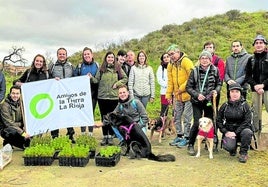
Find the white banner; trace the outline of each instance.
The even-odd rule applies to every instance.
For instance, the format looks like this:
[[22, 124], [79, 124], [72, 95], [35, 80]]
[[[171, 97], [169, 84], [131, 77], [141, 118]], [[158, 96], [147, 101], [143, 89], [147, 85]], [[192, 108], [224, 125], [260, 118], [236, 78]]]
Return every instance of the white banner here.
[[32, 136], [35, 135], [47, 132], [52, 130], [69, 127], [86, 126], [91, 126], [94, 124], [94, 120], [90, 87], [90, 80], [88, 76], [78, 76], [80, 77], [68, 78], [59, 80], [51, 79], [42, 81], [38, 81], [27, 83], [22, 85], [22, 94], [24, 114], [24, 119], [26, 127], [26, 132]]

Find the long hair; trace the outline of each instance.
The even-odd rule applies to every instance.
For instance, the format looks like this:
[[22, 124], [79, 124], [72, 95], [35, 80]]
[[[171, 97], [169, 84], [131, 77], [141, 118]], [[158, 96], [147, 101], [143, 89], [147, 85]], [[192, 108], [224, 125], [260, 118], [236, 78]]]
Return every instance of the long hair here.
[[162, 66], [162, 70], [165, 70], [163, 69], [167, 68], [167, 66], [169, 62], [166, 64], [165, 64], [164, 60], [164, 56], [169, 54], [166, 52], [165, 52], [161, 55], [160, 60], [161, 60], [160, 65]]
[[107, 70], [108, 63], [106, 59], [108, 55], [111, 55], [111, 53], [114, 57], [114, 69], [118, 74], [119, 78], [121, 78], [122, 77], [121, 66], [117, 61], [115, 55], [112, 51], [108, 51], [105, 56], [103, 60], [103, 62], [100, 68], [100, 72], [103, 73], [105, 73]]
[[46, 61], [44, 56], [40, 54], [37, 54], [34, 58], [32, 64], [31, 63], [31, 68], [29, 69], [33, 70], [37, 70], [35, 66], [35, 61], [37, 57], [41, 57], [43, 60], [43, 68], [42, 66], [41, 71], [45, 72], [46, 71], [48, 70], [47, 67]]
[[138, 66], [140, 64], [139, 60], [139, 56], [141, 53], [144, 54], [145, 58], [145, 63], [144, 61], [145, 66], [148, 66], [147, 58], [148, 59], [146, 52], [143, 50], [142, 50], [138, 52], [137, 57], [137, 63], [134, 65]]

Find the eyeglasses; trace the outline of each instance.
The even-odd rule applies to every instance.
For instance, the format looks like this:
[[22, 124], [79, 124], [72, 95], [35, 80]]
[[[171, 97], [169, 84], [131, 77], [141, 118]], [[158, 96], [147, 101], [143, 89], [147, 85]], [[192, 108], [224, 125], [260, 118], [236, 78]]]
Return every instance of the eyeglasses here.
[[199, 59], [201, 60], [209, 60], [209, 58], [204, 56]]
[[169, 56], [173, 56], [175, 53], [179, 53], [181, 51], [172, 51], [168, 53]]

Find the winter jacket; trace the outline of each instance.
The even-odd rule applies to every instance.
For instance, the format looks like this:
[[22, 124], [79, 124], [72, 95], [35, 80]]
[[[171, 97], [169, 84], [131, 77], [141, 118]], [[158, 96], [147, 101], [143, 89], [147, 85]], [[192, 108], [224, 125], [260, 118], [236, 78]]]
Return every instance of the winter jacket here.
[[[94, 78], [98, 72], [99, 66], [98, 62], [94, 62], [94, 61], [90, 63], [84, 62], [77, 65], [74, 71], [74, 76], [78, 76], [87, 75], [89, 72]], [[91, 93], [92, 97], [97, 98], [98, 86], [98, 84], [97, 83], [93, 83], [92, 79], [90, 79]]]
[[[119, 76], [115, 69], [113, 65], [111, 66], [108, 65], [107, 70], [108, 71], [101, 73], [102, 72], [98, 71], [95, 77], [92, 77], [92, 81], [99, 84], [98, 89], [98, 99], [117, 100], [118, 100], [118, 88], [120, 86], [126, 84], [127, 80], [128, 80], [127, 76], [124, 71], [120, 67], [121, 75], [123, 77], [119, 77]], [[112, 88], [115, 83], [117, 87], [116, 89], [114, 89]]]
[[48, 65], [50, 77], [55, 78], [55, 77], [59, 77], [61, 79], [66, 78], [73, 77], [73, 67], [71, 63], [67, 61], [63, 62], [56, 61], [55, 63], [52, 62]]
[[152, 67], [147, 65], [140, 65], [140, 64], [137, 66], [135, 65], [131, 67], [130, 73], [129, 76], [128, 86], [130, 94], [132, 97], [137, 96], [149, 96], [149, 94], [151, 98], [155, 98], [155, 79]]
[[205, 82], [203, 91], [200, 89], [202, 89], [202, 85], [204, 81], [206, 72], [201, 66], [202, 65], [197, 66], [192, 70], [186, 86], [187, 93], [188, 92], [191, 96], [191, 102], [196, 103], [201, 102], [198, 100], [198, 96], [200, 93], [206, 97], [206, 101], [211, 101], [212, 97], [212, 91], [215, 90], [218, 92], [216, 93], [220, 93], [222, 82], [220, 79], [219, 75], [219, 71], [218, 68], [211, 64], [209, 70], [206, 81]]
[[1, 125], [3, 129], [8, 127], [12, 127], [13, 128], [20, 134], [22, 134], [24, 130], [25, 131], [23, 122], [22, 111], [20, 103], [20, 101], [14, 102], [11, 98], [9, 94], [2, 104], [0, 105], [1, 109], [0, 108]]
[[246, 67], [246, 82], [250, 84], [252, 91], [256, 92], [255, 91], [254, 86], [258, 84], [264, 84], [264, 90], [267, 91], [268, 91], [268, 56], [267, 51], [265, 51], [261, 53], [254, 53], [254, 55], [248, 59], [248, 61]]
[[122, 68], [124, 72], [125, 72], [128, 77], [129, 77], [129, 75], [131, 67], [127, 62], [125, 62], [122, 64]]
[[131, 98], [124, 101], [120, 101], [119, 99], [119, 102], [117, 106], [114, 111], [114, 112], [118, 113], [122, 115], [126, 114], [132, 118], [134, 122], [138, 122], [141, 127], [145, 125], [149, 122], [148, 116], [144, 107], [142, 103], [137, 99]]
[[15, 83], [17, 82], [21, 82], [23, 83], [36, 81], [42, 80], [45, 80], [49, 78], [49, 75], [47, 71], [39, 70], [38, 70], [35, 68], [30, 68], [28, 69], [24, 72], [20, 78], [14, 81], [13, 80], [13, 85], [17, 84]]
[[[166, 97], [167, 99], [171, 99], [173, 94], [176, 100], [184, 102], [189, 101], [191, 97], [190, 96], [186, 91], [186, 85], [190, 75], [191, 70], [194, 68], [193, 62], [187, 57], [187, 55], [181, 52], [181, 58], [176, 62], [169, 63], [167, 69], [168, 81], [168, 85], [166, 93]], [[178, 92], [179, 91], [182, 93], [178, 94]]]
[[1, 103], [4, 99], [6, 92], [6, 82], [4, 74], [3, 75], [2, 71], [0, 71], [0, 101]]
[[245, 68], [249, 58], [251, 55], [247, 53], [245, 49], [244, 49], [238, 54], [236, 54], [232, 53], [231, 56], [228, 57], [226, 61], [225, 78], [225, 80], [226, 84], [229, 80], [233, 80], [240, 84], [244, 89], [247, 89], [247, 85], [245, 81], [246, 72]]
[[[225, 72], [225, 64], [223, 60], [224, 59], [219, 58], [217, 55], [213, 54], [212, 59], [212, 64], [218, 68], [219, 72], [220, 80], [222, 81], [224, 80]], [[218, 62], [215, 61], [218, 59]]]
[[167, 70], [167, 68], [165, 68], [161, 65], [160, 65], [157, 70], [156, 77], [157, 77], [157, 81], [160, 86], [160, 93], [161, 95], [165, 95], [166, 93], [168, 81]]
[[223, 104], [220, 108], [218, 113], [216, 122], [221, 132], [221, 133], [225, 134], [227, 131], [234, 132], [239, 135], [243, 129], [247, 128], [251, 129], [251, 119], [252, 117], [250, 107], [246, 101], [245, 100], [231, 101], [229, 99], [229, 101]]

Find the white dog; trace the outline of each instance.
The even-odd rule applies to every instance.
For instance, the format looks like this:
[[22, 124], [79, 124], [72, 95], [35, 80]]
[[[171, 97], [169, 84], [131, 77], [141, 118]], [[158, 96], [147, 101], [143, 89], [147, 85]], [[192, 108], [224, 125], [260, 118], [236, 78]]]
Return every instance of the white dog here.
[[206, 117], [203, 117], [199, 119], [199, 130], [197, 138], [198, 147], [196, 157], [200, 157], [200, 153], [202, 140], [206, 139], [206, 143], [208, 148], [209, 154], [209, 158], [212, 159], [213, 159], [213, 143], [214, 133], [214, 129], [213, 125], [212, 120]]

